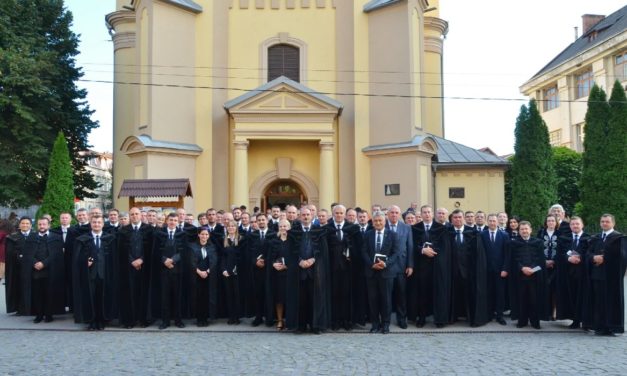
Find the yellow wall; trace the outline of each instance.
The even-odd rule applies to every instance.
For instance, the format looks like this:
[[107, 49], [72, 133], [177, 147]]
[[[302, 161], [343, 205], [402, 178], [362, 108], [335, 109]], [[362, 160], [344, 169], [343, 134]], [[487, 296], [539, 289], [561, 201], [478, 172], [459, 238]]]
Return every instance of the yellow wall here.
[[254, 181], [267, 172], [276, 169], [276, 158], [290, 158], [292, 161], [292, 170], [296, 170], [306, 175], [317, 185], [319, 184], [320, 168], [319, 170], [320, 162], [318, 142], [310, 141], [251, 141], [248, 150], [249, 185], [252, 185]]
[[[504, 211], [504, 174], [502, 169], [453, 170], [452, 169], [436, 171], [436, 207], [445, 207], [450, 210], [458, 208], [454, 203], [459, 202], [461, 210], [481, 210], [487, 213], [493, 212]], [[465, 198], [449, 198], [449, 187], [465, 187]]]

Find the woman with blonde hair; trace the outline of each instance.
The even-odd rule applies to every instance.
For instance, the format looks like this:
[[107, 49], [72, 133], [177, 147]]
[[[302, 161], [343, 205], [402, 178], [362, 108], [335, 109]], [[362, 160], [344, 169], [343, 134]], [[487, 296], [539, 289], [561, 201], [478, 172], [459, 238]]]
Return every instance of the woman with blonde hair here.
[[223, 247], [221, 257], [221, 269], [225, 285], [225, 298], [227, 307], [228, 325], [236, 325], [240, 324], [240, 297], [238, 271], [238, 263], [240, 258], [246, 256], [246, 241], [244, 237], [239, 234], [237, 222], [231, 220], [227, 223], [226, 230], [226, 235], [223, 241]]

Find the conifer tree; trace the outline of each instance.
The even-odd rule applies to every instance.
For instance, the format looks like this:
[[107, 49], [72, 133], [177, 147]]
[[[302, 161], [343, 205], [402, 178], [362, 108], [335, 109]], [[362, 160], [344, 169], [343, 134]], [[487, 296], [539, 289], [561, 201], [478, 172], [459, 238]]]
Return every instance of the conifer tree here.
[[38, 218], [44, 214], [50, 214], [54, 225], [58, 225], [59, 215], [63, 212], [73, 213], [74, 205], [74, 195], [73, 172], [66, 140], [62, 132], [59, 132], [52, 149], [45, 192], [43, 202], [37, 213]]
[[548, 130], [540, 115], [535, 100], [531, 100], [528, 107], [523, 105], [517, 119], [515, 131], [515, 153], [513, 159], [511, 174], [512, 178], [512, 215], [519, 215], [521, 219], [530, 221], [534, 228], [541, 226], [548, 209], [556, 201], [556, 178], [552, 162], [552, 151], [549, 142]]
[[[627, 111], [627, 98], [625, 94], [625, 90], [618, 80], [616, 80], [613, 87], [609, 100], [609, 119], [607, 129], [607, 140], [603, 150], [604, 154], [608, 160], [607, 163], [608, 167], [606, 173], [605, 180], [607, 184], [605, 190], [606, 194], [604, 196], [607, 201], [607, 212], [614, 214], [616, 218], [616, 223], [619, 228], [625, 228], [627, 224]], [[599, 216], [603, 214], [599, 212]]]

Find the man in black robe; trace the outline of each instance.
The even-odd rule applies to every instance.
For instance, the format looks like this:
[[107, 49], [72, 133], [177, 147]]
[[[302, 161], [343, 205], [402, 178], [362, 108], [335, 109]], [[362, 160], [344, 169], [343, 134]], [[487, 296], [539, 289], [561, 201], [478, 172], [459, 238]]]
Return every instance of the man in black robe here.
[[534, 329], [540, 329], [540, 325], [539, 321], [546, 318], [545, 299], [545, 265], [544, 248], [542, 240], [531, 237], [531, 224], [527, 221], [521, 221], [519, 225], [519, 231], [520, 237], [512, 240], [510, 246], [513, 269], [511, 275], [515, 293], [510, 297], [517, 303], [512, 305], [512, 317], [518, 317], [517, 327], [520, 328], [527, 326], [530, 321]]
[[[268, 228], [267, 223], [267, 218], [263, 215], [259, 215], [257, 219], [258, 230], [253, 231], [250, 235], [248, 254], [252, 268], [252, 280], [253, 284], [251, 298], [254, 305], [254, 310], [255, 318], [252, 323], [253, 328], [262, 324], [265, 315], [265, 320], [266, 326], [272, 326], [274, 320], [273, 307], [266, 307], [266, 298], [265, 294], [267, 273], [267, 268], [272, 266], [266, 264], [268, 253], [268, 245], [271, 239], [275, 237], [276, 233]], [[248, 213], [244, 213], [241, 217], [245, 217]]]
[[288, 265], [286, 309], [286, 328], [302, 332], [306, 331], [308, 325], [312, 333], [317, 334], [327, 329], [330, 323], [331, 314], [329, 287], [329, 261], [326, 236], [326, 230], [312, 225], [311, 211], [305, 207], [301, 211], [301, 220], [298, 226], [292, 228], [289, 233], [292, 252], [287, 261]]
[[604, 214], [600, 220], [601, 233], [596, 235], [591, 238], [586, 258], [588, 270], [589, 286], [588, 296], [585, 309], [588, 311], [584, 319], [583, 326], [594, 330], [596, 335], [613, 336], [617, 333], [624, 333], [624, 296], [623, 285], [627, 262], [627, 242], [624, 235], [614, 230], [615, 220], [614, 216], [610, 214]]
[[118, 278], [119, 257], [117, 251], [115, 235], [103, 233], [104, 220], [102, 216], [94, 215], [90, 220], [90, 231], [77, 238], [74, 247], [73, 277], [74, 313], [75, 321], [79, 323], [89, 323], [87, 330], [103, 330], [106, 323], [116, 318], [118, 314], [118, 290], [117, 286]]
[[73, 309], [72, 284], [72, 262], [73, 246], [78, 233], [74, 226], [71, 225], [72, 217], [69, 212], [64, 212], [59, 215], [60, 226], [54, 228], [49, 231], [62, 237], [63, 243], [64, 275], [65, 273], [65, 302], [71, 313]]
[[130, 224], [121, 228], [117, 231], [120, 268], [120, 324], [126, 328], [131, 328], [137, 324], [146, 328], [152, 320], [148, 309], [149, 299], [149, 287], [151, 271], [153, 227], [141, 221], [141, 212], [138, 208], [134, 207], [129, 210]]
[[365, 274], [367, 283], [370, 314], [372, 325], [370, 333], [388, 334], [392, 307], [392, 294], [393, 282], [398, 273], [395, 265], [401, 255], [397, 233], [385, 228], [385, 216], [381, 211], [373, 213], [372, 223], [374, 228], [366, 233], [362, 248], [361, 256], [365, 267]]
[[556, 276], [557, 280], [556, 297], [556, 315], [558, 320], [569, 319], [573, 321], [569, 328], [574, 329], [580, 328], [582, 312], [583, 292], [585, 278], [585, 262], [590, 236], [583, 231], [583, 222], [581, 218], [573, 216], [570, 221], [570, 233], [564, 234], [558, 238], [557, 253], [555, 258], [556, 264]]
[[488, 321], [487, 316], [487, 262], [482, 239], [474, 228], [464, 225], [464, 211], [457, 209], [451, 213], [451, 226], [449, 230], [452, 255], [453, 277], [452, 300], [452, 322], [456, 321], [460, 317], [465, 317], [471, 327], [475, 327], [483, 325]]
[[5, 296], [7, 313], [11, 313], [15, 312], [18, 315], [26, 314], [22, 298], [21, 266], [20, 261], [20, 256], [27, 240], [37, 235], [31, 231], [32, 225], [32, 220], [28, 217], [21, 217], [19, 224], [19, 231], [9, 235], [6, 239], [5, 268]]
[[22, 295], [25, 313], [35, 316], [34, 323], [40, 323], [45, 318], [45, 322], [53, 322], [53, 314], [64, 313], [65, 307], [63, 256], [63, 243], [61, 237], [49, 231], [50, 221], [46, 218], [40, 218], [37, 222], [38, 231], [37, 235], [26, 239], [20, 255]]
[[161, 314], [161, 323], [158, 329], [165, 329], [170, 326], [170, 321], [173, 315], [176, 327], [183, 328], [182, 313], [181, 309], [182, 301], [183, 277], [191, 274], [189, 270], [183, 270], [183, 261], [186, 245], [187, 236], [185, 232], [181, 231], [177, 232], [178, 218], [175, 213], [170, 213], [167, 217], [167, 227], [162, 231], [155, 233], [153, 248], [154, 258], [158, 262], [153, 265], [153, 269], [159, 272], [153, 273], [153, 277], [158, 278], [159, 283]]
[[434, 322], [437, 328], [441, 328], [450, 322], [451, 285], [452, 279], [451, 253], [448, 232], [446, 226], [434, 220], [432, 206], [425, 205], [420, 208], [422, 221], [412, 227], [414, 250], [414, 258], [417, 269], [410, 280], [408, 303], [408, 316], [416, 319], [416, 327], [421, 328], [425, 325], [427, 316], [433, 314]]
[[353, 301], [352, 296], [352, 275], [354, 267], [353, 262], [360, 258], [360, 250], [354, 246], [358, 239], [356, 238], [359, 229], [357, 225], [348, 223], [345, 219], [346, 211], [345, 206], [338, 204], [333, 207], [333, 217], [324, 228], [327, 232], [326, 238], [329, 255], [331, 284], [331, 326], [333, 330], [337, 330], [341, 327], [348, 331], [353, 328], [352, 305]]

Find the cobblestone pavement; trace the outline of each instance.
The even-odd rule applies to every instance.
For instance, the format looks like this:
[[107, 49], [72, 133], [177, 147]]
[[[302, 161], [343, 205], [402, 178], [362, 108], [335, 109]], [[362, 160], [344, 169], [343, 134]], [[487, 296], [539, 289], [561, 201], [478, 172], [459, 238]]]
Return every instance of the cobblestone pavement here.
[[390, 335], [370, 335], [364, 329], [326, 333], [322, 335], [278, 333], [273, 328], [251, 328], [249, 319], [237, 327], [226, 325], [222, 320], [206, 328], [196, 328], [191, 321], [185, 329], [170, 328], [160, 332], [154, 324], [151, 328], [126, 330], [112, 327], [100, 332], [85, 332], [83, 326], [74, 324], [69, 315], [56, 317], [53, 323], [32, 324], [32, 318], [4, 314], [4, 289], [0, 289], [0, 375], [117, 375], [121, 374], [224, 375], [371, 375], [392, 374], [423, 375], [427, 374], [450, 375], [623, 375], [627, 374], [627, 335], [611, 338], [565, 329], [570, 322], [542, 322], [543, 330], [517, 329], [511, 321], [505, 327], [492, 323], [480, 328], [469, 328], [463, 323], [436, 330], [431, 324], [419, 330], [412, 326], [406, 331], [393, 326]]

